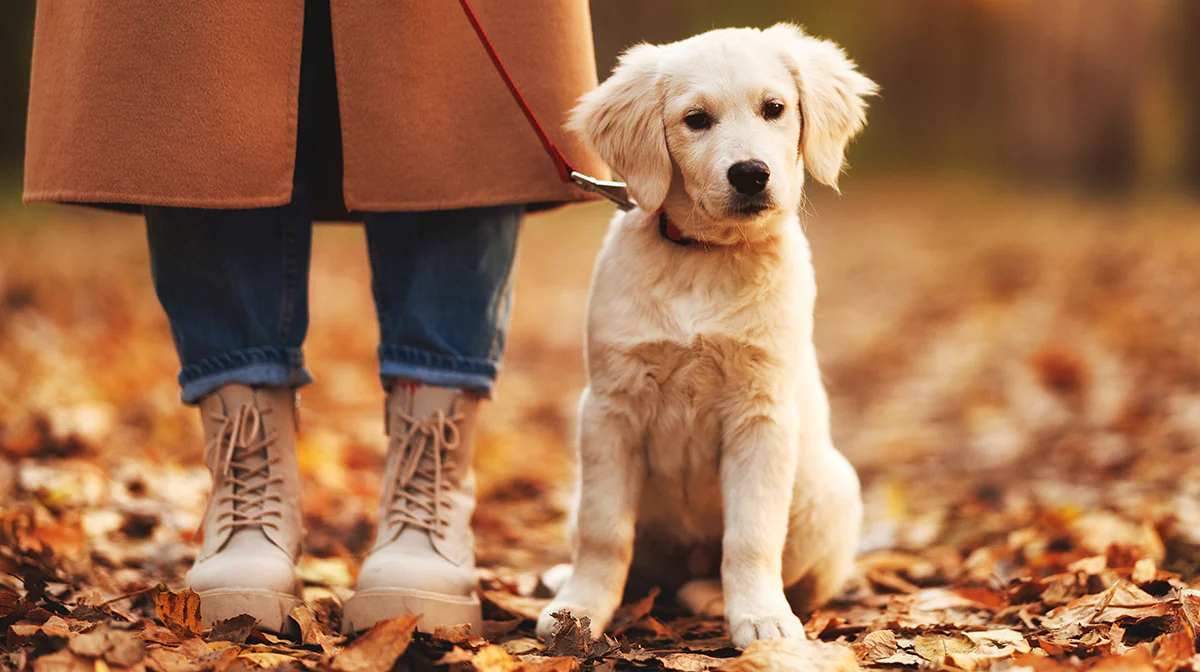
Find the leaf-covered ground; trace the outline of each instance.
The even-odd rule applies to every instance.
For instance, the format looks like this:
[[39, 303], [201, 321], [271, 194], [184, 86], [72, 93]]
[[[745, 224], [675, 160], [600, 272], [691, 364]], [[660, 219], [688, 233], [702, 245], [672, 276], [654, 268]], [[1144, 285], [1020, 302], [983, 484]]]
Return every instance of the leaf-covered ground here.
[[530, 218], [523, 241], [513, 328], [497, 400], [486, 409], [480, 442], [481, 499], [477, 524], [486, 632], [412, 636], [412, 622], [398, 618], [353, 641], [338, 636], [339, 610], [370, 538], [383, 449], [381, 394], [373, 369], [375, 338], [363, 236], [355, 227], [321, 227], [315, 239], [309, 362], [319, 381], [303, 393], [301, 461], [306, 478], [305, 606], [296, 612], [297, 638], [283, 640], [237, 620], [200, 633], [192, 594], [180, 590], [208, 483], [195, 411], [178, 405], [173, 350], [149, 282], [142, 228], [136, 220], [69, 209], [7, 209], [0, 230], [0, 617], [4, 666], [41, 672], [190, 672], [282, 667], [367, 672], [407, 669], [520, 670], [725, 669], [874, 669], [1153, 670], [1200, 669], [1195, 644], [1200, 622], [1200, 514], [1200, 206], [1181, 202], [1096, 203], [1074, 198], [912, 184], [850, 187], [840, 200], [818, 194], [809, 227], [818, 274], [817, 340], [834, 409], [835, 438], [863, 476], [868, 514], [859, 574], [838, 600], [804, 619], [811, 637], [830, 643], [799, 652], [783, 644], [758, 647], [738, 658], [720, 623], [687, 617], [663, 594], [627, 605], [606, 637], [589, 645], [576, 623], [548, 646], [533, 639], [531, 617], [546, 600], [537, 593], [537, 571], [568, 558], [561, 531], [570, 488], [574, 404], [583, 383], [580, 347], [587, 281], [608, 210], [588, 205]]

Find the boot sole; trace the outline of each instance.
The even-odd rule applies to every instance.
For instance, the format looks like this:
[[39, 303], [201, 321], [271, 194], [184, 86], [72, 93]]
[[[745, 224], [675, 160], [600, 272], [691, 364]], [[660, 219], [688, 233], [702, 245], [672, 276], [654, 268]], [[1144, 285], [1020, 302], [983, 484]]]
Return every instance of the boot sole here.
[[458, 596], [408, 589], [379, 588], [360, 591], [346, 602], [343, 613], [343, 633], [352, 634], [369, 628], [383, 620], [400, 616], [421, 615], [417, 628], [420, 632], [431, 633], [438, 627], [470, 624], [472, 633], [481, 634], [482, 619], [480, 602], [477, 596]]
[[201, 603], [201, 620], [203, 627], [208, 628], [217, 622], [246, 614], [256, 619], [259, 628], [281, 634], [286, 634], [296, 629], [296, 623], [289, 618], [291, 610], [302, 604], [301, 600], [292, 594], [260, 589], [214, 589], [198, 592]]

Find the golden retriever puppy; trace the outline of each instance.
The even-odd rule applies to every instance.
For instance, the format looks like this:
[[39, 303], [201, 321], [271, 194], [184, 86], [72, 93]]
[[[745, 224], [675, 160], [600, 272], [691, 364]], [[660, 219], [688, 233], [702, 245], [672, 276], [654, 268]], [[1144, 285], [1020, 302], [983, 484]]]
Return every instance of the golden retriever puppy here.
[[571, 124], [626, 181], [640, 208], [615, 215], [597, 261], [588, 309], [586, 360], [589, 382], [581, 402], [578, 499], [574, 513], [574, 560], [538, 624], [539, 635], [550, 636], [560, 610], [591, 619], [595, 633], [607, 627], [630, 581], [667, 586], [694, 610], [724, 614], [734, 643], [742, 648], [756, 639], [805, 636], [793, 607], [811, 606], [835, 595], [852, 569], [862, 512], [857, 474], [831, 442], [829, 411], [812, 340], [815, 282], [808, 244], [799, 219], [806, 170], [818, 181], [835, 188], [848, 141], [865, 125], [865, 98], [878, 89], [835, 44], [808, 36], [795, 26], [782, 24], [766, 29], [720, 29], [664, 46], [640, 45], [625, 52], [610, 79], [581, 99]]

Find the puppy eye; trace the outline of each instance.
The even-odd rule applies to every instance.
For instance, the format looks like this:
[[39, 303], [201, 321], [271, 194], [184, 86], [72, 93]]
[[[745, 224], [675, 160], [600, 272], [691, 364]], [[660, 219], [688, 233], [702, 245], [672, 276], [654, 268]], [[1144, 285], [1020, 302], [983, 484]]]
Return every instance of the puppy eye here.
[[691, 112], [686, 115], [684, 121], [692, 130], [703, 130], [712, 126], [712, 118], [705, 112], [697, 110]]
[[763, 109], [763, 114], [766, 119], [771, 120], [779, 118], [782, 114], [784, 110], [784, 105], [776, 101], [769, 101], [764, 104]]

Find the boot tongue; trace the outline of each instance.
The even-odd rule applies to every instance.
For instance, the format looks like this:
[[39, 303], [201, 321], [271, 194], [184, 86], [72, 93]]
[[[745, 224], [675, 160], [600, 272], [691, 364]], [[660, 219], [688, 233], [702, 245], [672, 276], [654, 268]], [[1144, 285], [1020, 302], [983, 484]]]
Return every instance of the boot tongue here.
[[426, 537], [429, 544], [440, 532], [441, 521], [447, 514], [440, 501], [442, 494], [434, 475], [439, 474], [442, 482], [452, 481], [457, 461], [455, 453], [458, 439], [456, 408], [459, 394], [456, 390], [421, 386], [396, 388], [393, 392], [394, 402], [389, 406], [391, 442], [389, 460], [390, 479], [381, 510], [379, 545], [401, 538]]
[[443, 411], [448, 418], [452, 416], [459, 393], [453, 389], [419, 386], [410, 393], [409, 407], [411, 416], [419, 421], [424, 419], [439, 411]]
[[[270, 477], [270, 470], [263, 468], [269, 458], [266, 426], [262, 404], [258, 403], [257, 395], [254, 389], [246, 386], [232, 385], [222, 391], [220, 398], [226, 420], [216, 438], [218, 442], [216, 460], [225, 457], [228, 461], [226, 479], [231, 482], [232, 495], [236, 497], [248, 497], [249, 501], [240, 501], [232, 508], [245, 516], [252, 518], [262, 513], [264, 506], [261, 495], [265, 495], [264, 484]], [[234, 529], [234, 534], [251, 528]], [[225, 465], [218, 464], [214, 466], [218, 469]]]

